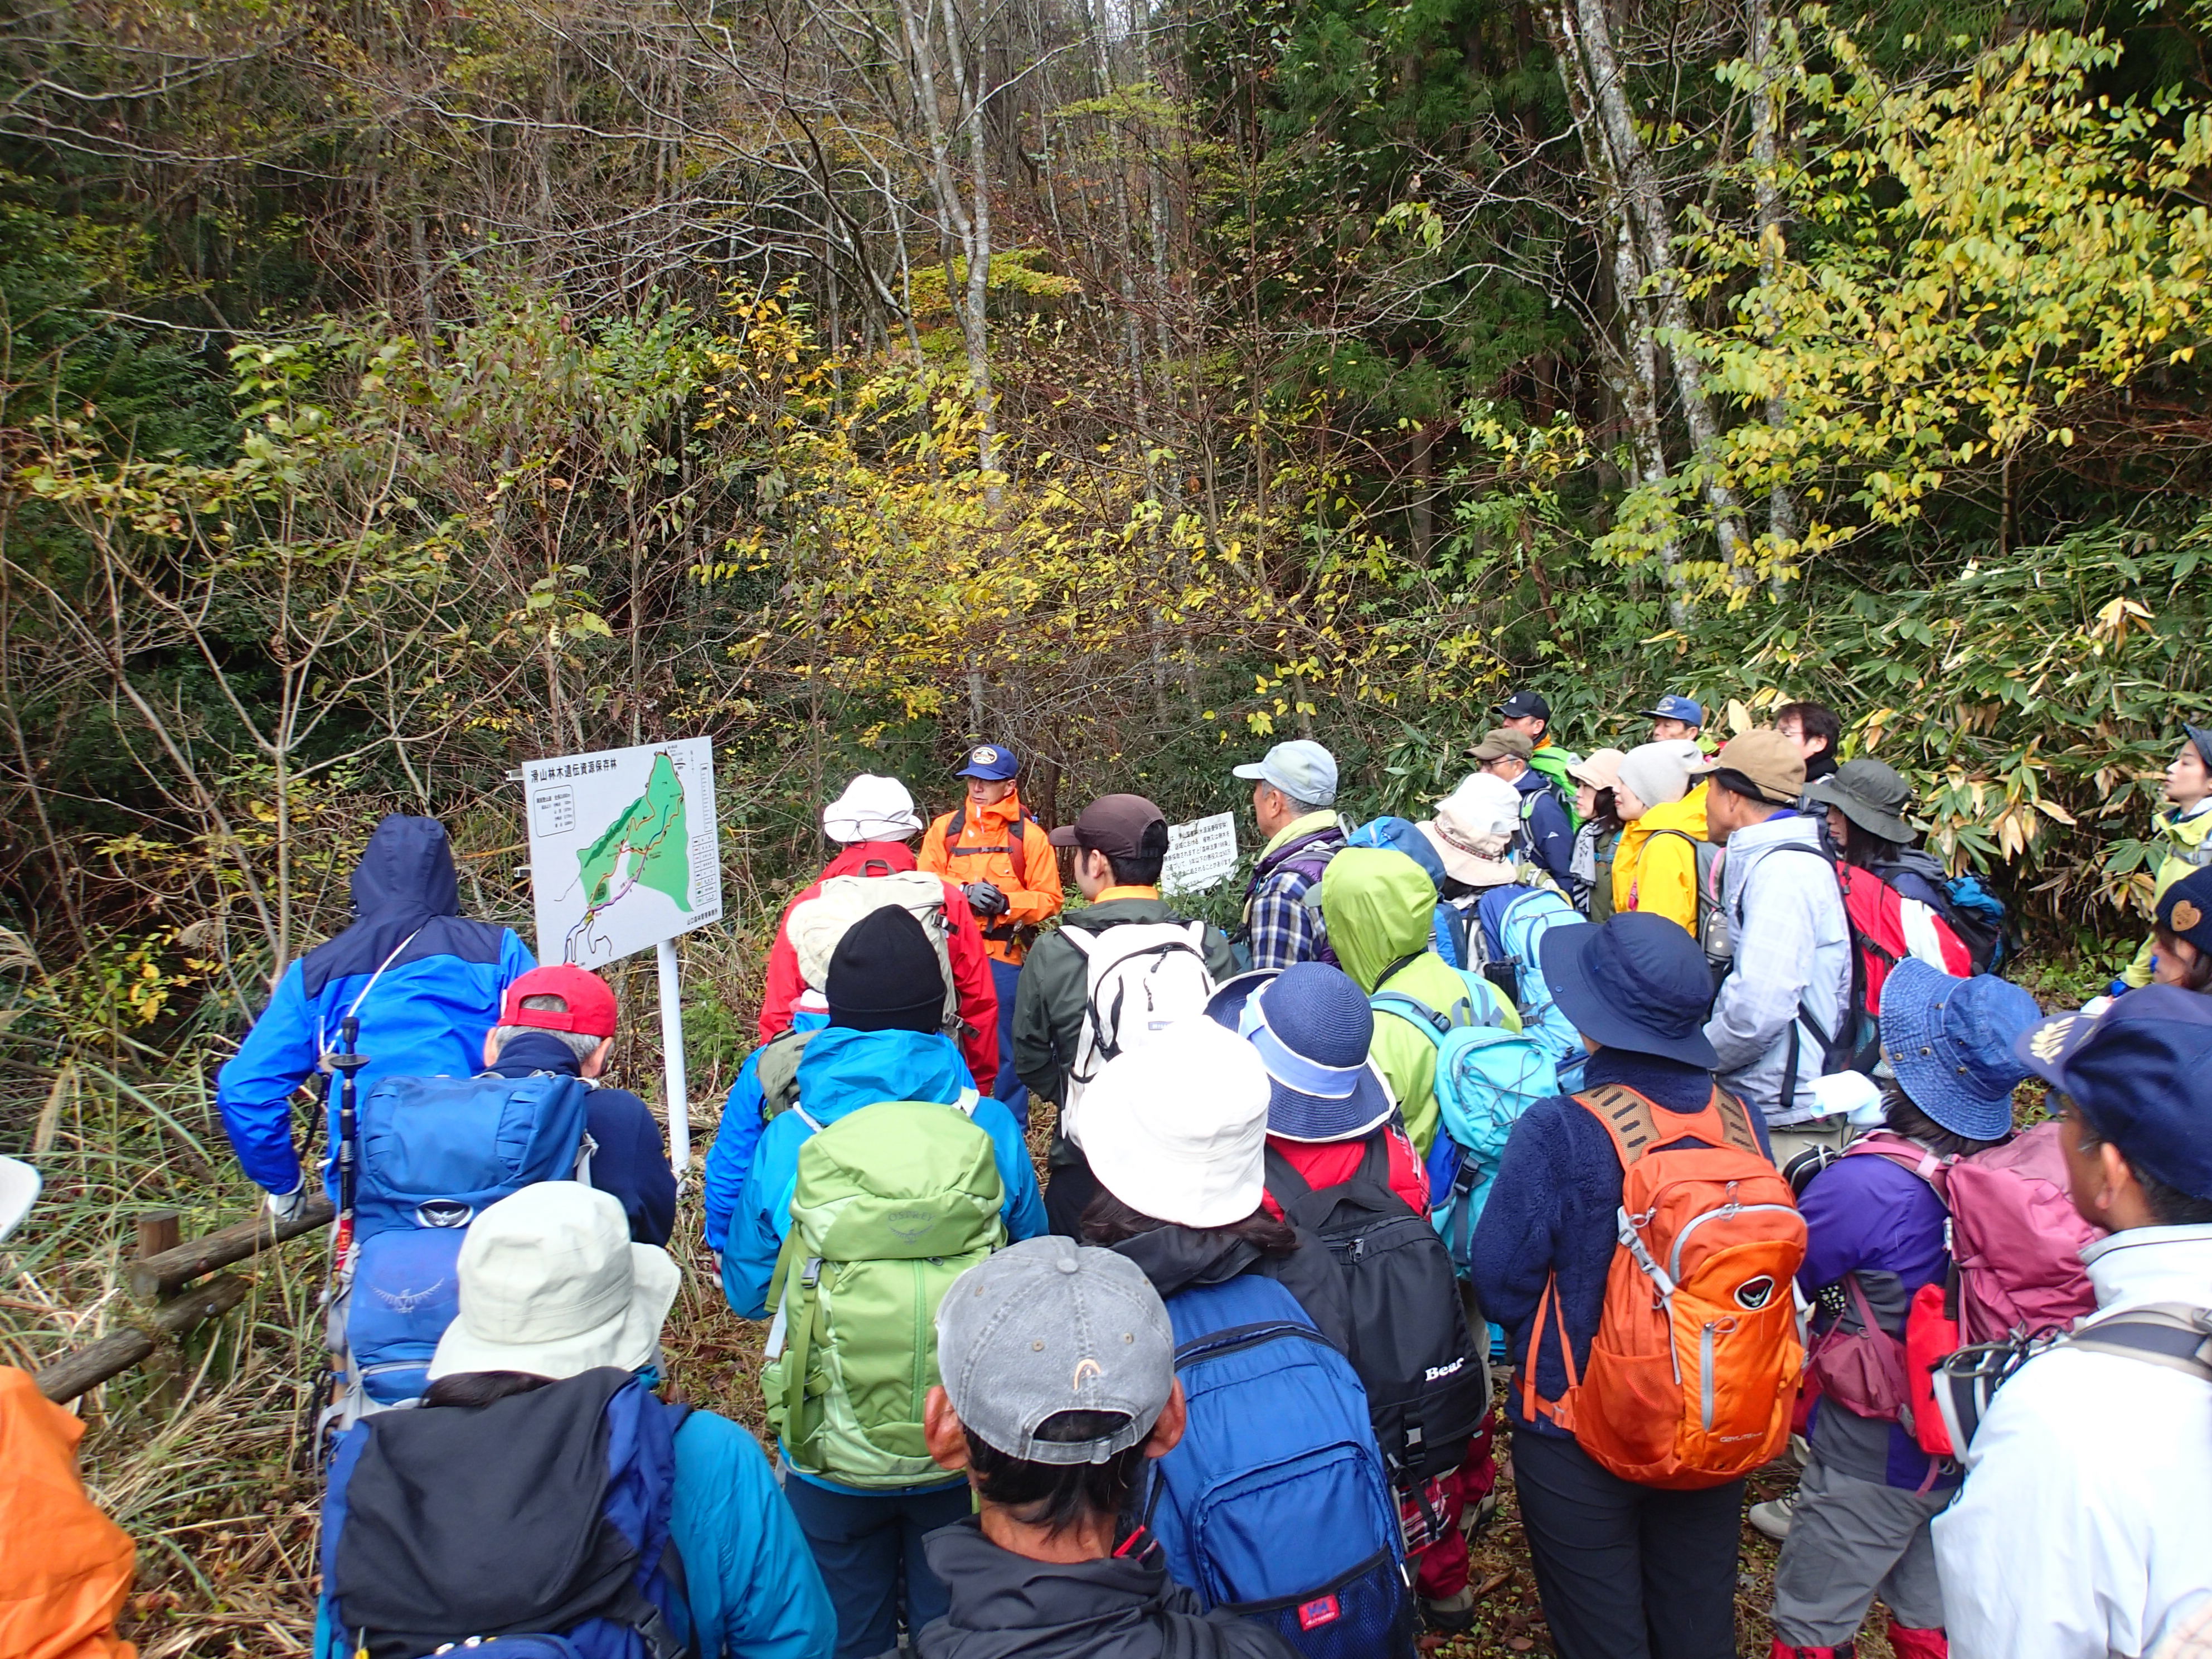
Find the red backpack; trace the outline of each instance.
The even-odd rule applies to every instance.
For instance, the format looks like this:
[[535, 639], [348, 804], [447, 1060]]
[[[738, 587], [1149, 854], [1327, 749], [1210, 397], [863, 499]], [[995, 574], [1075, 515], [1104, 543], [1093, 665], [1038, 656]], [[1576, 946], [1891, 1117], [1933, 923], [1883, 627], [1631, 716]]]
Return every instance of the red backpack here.
[[1911, 899], [1873, 873], [1839, 861], [1834, 867], [1844, 905], [1853, 951], [1852, 1011], [1855, 1030], [1850, 1043], [1854, 1066], [1869, 1071], [1879, 1054], [1879, 1018], [1882, 990], [1891, 969], [1907, 957], [1915, 957], [1954, 978], [1970, 977], [1974, 971], [1970, 948], [1939, 911], [1921, 901]]
[[1944, 1158], [1886, 1130], [1855, 1140], [1844, 1154], [1882, 1157], [1927, 1180], [1950, 1212], [1946, 1234], [1953, 1264], [1944, 1281], [1923, 1285], [1914, 1295], [1902, 1344], [1876, 1326], [1855, 1282], [1846, 1280], [1859, 1316], [1859, 1328], [1845, 1331], [1840, 1320], [1816, 1341], [1808, 1364], [1826, 1396], [1857, 1415], [1900, 1422], [1930, 1455], [1952, 1455], [1954, 1449], [1933, 1401], [1932, 1367], [1962, 1346], [2063, 1331], [2095, 1308], [2095, 1298], [2079, 1253], [2104, 1234], [2073, 1210], [2055, 1121], [2032, 1127], [2003, 1144], [1964, 1158]]

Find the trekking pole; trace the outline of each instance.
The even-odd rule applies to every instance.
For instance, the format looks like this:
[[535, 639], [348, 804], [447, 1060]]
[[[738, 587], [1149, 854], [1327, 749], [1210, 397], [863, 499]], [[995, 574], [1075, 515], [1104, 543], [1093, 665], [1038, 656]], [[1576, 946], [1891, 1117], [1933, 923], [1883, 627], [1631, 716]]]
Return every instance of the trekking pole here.
[[337, 1120], [337, 1231], [333, 1262], [341, 1269], [351, 1247], [356, 1184], [357, 1088], [356, 1073], [368, 1060], [357, 1052], [358, 1018], [349, 1012], [340, 1023], [341, 1048], [328, 1057], [328, 1064], [338, 1076], [339, 1107]]

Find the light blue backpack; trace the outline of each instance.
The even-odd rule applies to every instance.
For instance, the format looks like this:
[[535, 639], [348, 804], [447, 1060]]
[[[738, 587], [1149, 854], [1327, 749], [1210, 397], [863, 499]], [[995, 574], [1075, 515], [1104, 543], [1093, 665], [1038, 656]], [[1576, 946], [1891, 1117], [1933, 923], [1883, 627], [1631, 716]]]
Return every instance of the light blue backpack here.
[[1443, 1127], [1427, 1160], [1433, 1222], [1462, 1276], [1468, 1272], [1470, 1241], [1512, 1126], [1530, 1104], [1559, 1091], [1558, 1057], [1541, 1033], [1506, 1030], [1504, 995], [1481, 974], [1458, 970], [1469, 992], [1446, 1016], [1401, 992], [1381, 991], [1370, 999], [1375, 1009], [1403, 1018], [1430, 1037], [1437, 1049], [1434, 1089]]
[[1481, 927], [1491, 951], [1491, 965], [1510, 973], [1513, 994], [1526, 1030], [1551, 1051], [1555, 1060], [1565, 1062], [1583, 1054], [1581, 1035], [1553, 999], [1541, 966], [1540, 949], [1543, 938], [1554, 926], [1583, 924], [1583, 919], [1563, 896], [1551, 889], [1513, 886], [1496, 889], [1484, 896], [1478, 906]]

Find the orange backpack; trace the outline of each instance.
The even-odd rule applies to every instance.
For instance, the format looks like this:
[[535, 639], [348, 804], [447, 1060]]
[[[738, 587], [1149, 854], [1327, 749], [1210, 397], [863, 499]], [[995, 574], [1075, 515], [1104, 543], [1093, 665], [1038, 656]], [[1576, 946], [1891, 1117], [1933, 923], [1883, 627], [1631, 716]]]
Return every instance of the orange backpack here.
[[[1787, 1181], [1761, 1150], [1742, 1103], [1718, 1090], [1698, 1115], [1668, 1114], [1662, 1130], [1653, 1103], [1627, 1087], [1607, 1085], [1573, 1097], [1607, 1127], [1624, 1167], [1624, 1193], [1601, 1322], [1579, 1378], [1554, 1276], [1540, 1298], [1522, 1377], [1523, 1413], [1568, 1430], [1595, 1462], [1625, 1480], [1667, 1490], [1718, 1486], [1768, 1462], [1784, 1449], [1804, 1361], [1791, 1285], [1805, 1254], [1807, 1231]], [[1569, 1386], [1557, 1401], [1538, 1400], [1534, 1379], [1547, 1310], [1555, 1320]]]

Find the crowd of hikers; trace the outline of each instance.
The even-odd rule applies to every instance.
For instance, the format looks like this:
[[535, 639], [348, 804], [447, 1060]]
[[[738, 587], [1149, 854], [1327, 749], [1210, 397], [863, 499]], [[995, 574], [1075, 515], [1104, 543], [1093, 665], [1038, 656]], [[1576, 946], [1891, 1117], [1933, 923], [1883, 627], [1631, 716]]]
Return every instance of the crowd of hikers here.
[[[1693, 697], [1658, 696], [1643, 741], [1579, 756], [1559, 744], [1542, 695], [1518, 690], [1470, 748], [1471, 772], [1422, 819], [1346, 820], [1329, 750], [1300, 738], [1237, 768], [1262, 842], [1233, 934], [1181, 914], [1161, 886], [1170, 825], [1148, 799], [1106, 793], [1049, 831], [1023, 805], [1014, 752], [987, 743], [963, 758], [963, 800], [927, 827], [899, 780], [860, 775], [821, 814], [835, 855], [778, 919], [758, 1030], [704, 1163], [704, 1232], [730, 1309], [766, 1326], [757, 1382], [774, 1453], [728, 1417], [666, 1400], [662, 1341], [685, 1276], [669, 1250], [678, 1189], [646, 1103], [602, 1079], [622, 1013], [605, 981], [459, 914], [451, 848], [434, 821], [385, 819], [356, 872], [354, 926], [289, 967], [218, 1085], [232, 1145], [280, 1216], [307, 1204], [290, 1097], [320, 1073], [333, 1229], [317, 1659], [409, 1659], [482, 1645], [517, 1659], [1412, 1659], [1419, 1634], [1476, 1624], [1469, 1546], [1494, 1516], [1505, 1459], [1552, 1645], [1565, 1659], [1714, 1659], [1735, 1653], [1743, 1526], [1782, 1540], [1770, 1609], [1774, 1659], [1847, 1656], [1877, 1599], [1899, 1659], [2212, 1655], [2212, 730], [2186, 726], [2166, 779], [2152, 934], [2126, 974], [2083, 1009], [2049, 1012], [2003, 975], [2014, 946], [2002, 904], [1918, 843], [1907, 781], [1876, 758], [1838, 759], [1839, 717], [1805, 701], [1716, 746]], [[131, 1553], [75, 1485], [75, 1420], [0, 1372], [0, 1653], [110, 1654]], [[0, 1230], [21, 1218], [36, 1176], [0, 1163]], [[1747, 1507], [1747, 1475], [1795, 1466], [1786, 1494]]]

